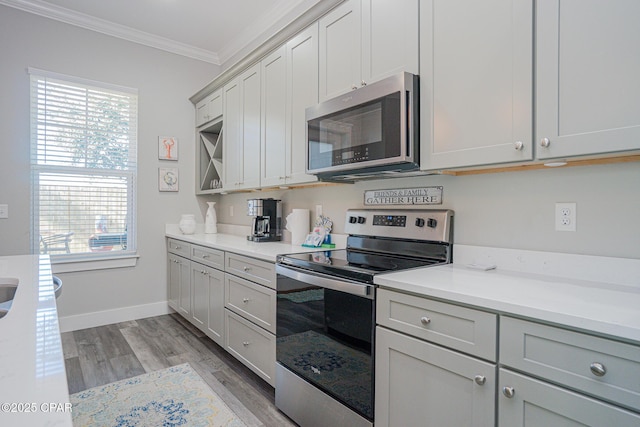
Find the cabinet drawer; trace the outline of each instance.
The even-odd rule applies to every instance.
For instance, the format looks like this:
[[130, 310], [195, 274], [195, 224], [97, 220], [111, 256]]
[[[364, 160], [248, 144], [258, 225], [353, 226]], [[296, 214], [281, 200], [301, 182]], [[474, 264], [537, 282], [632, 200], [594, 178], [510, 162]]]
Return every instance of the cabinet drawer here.
[[275, 333], [276, 310], [276, 292], [271, 289], [237, 277], [230, 274], [225, 274], [225, 307], [244, 317], [259, 326], [266, 329], [271, 333]]
[[168, 252], [188, 258], [190, 257], [191, 244], [178, 240], [169, 238], [167, 242]]
[[501, 340], [500, 351], [502, 364], [548, 380], [636, 410], [640, 410], [640, 347], [585, 334], [508, 317], [502, 317], [500, 329]]
[[220, 270], [224, 270], [224, 251], [214, 249], [201, 246], [193, 245], [191, 248], [191, 258], [192, 260], [209, 266]]
[[231, 253], [225, 253], [225, 271], [240, 277], [253, 281], [270, 288], [275, 289], [275, 281], [276, 277], [274, 264], [269, 262], [263, 261], [248, 257]]
[[225, 348], [230, 353], [271, 385], [274, 386], [275, 358], [275, 336], [225, 308]]
[[472, 355], [496, 362], [497, 315], [476, 310], [383, 289], [379, 289], [377, 295], [377, 323], [386, 327]]

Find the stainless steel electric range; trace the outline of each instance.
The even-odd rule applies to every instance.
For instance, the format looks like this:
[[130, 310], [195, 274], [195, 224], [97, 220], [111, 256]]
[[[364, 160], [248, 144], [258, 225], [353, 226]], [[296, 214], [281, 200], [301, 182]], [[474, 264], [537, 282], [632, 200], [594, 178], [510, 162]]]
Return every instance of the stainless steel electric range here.
[[445, 264], [452, 262], [453, 212], [449, 210], [360, 209], [347, 211], [345, 229], [348, 236], [346, 249], [284, 255], [278, 257], [276, 267], [277, 277], [276, 406], [302, 427], [343, 426], [372, 426], [374, 421], [375, 297], [374, 277], [379, 274], [414, 268]]

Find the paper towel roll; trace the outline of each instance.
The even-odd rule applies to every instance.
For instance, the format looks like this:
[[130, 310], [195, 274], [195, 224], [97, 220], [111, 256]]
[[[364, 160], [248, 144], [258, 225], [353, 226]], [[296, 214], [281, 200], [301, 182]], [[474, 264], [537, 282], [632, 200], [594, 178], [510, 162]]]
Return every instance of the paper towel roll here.
[[309, 232], [309, 225], [310, 211], [307, 209], [292, 209], [292, 211], [286, 218], [287, 223], [286, 225], [286, 229], [291, 232], [291, 245], [300, 245], [304, 242], [306, 237]]

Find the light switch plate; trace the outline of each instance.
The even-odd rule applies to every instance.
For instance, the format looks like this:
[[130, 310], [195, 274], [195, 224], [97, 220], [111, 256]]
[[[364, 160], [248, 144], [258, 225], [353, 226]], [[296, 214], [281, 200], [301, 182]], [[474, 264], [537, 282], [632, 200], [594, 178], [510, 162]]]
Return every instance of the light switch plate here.
[[8, 217], [8, 204], [0, 204], [0, 219], [7, 219]]

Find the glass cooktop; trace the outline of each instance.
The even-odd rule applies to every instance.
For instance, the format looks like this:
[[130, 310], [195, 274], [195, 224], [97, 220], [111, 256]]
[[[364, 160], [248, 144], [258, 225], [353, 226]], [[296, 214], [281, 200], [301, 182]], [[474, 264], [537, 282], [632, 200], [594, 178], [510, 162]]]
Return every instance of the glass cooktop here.
[[333, 276], [368, 283], [373, 283], [373, 278], [376, 274], [444, 263], [442, 261], [429, 259], [419, 259], [393, 256], [388, 254], [382, 254], [346, 249], [340, 250], [321, 251], [283, 255], [278, 257], [278, 263]]

